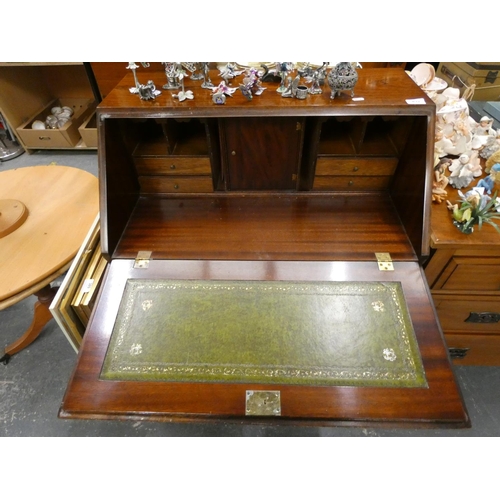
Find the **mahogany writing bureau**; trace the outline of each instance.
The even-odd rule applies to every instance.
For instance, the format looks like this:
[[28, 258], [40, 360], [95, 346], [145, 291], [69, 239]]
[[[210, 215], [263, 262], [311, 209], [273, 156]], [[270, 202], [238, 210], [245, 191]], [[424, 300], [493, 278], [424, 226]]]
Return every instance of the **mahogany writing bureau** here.
[[[238, 91], [222, 105], [213, 104], [210, 91], [186, 78], [186, 89], [194, 90], [194, 99], [180, 102], [165, 90], [155, 100], [143, 101], [128, 91], [135, 84], [130, 73], [98, 106], [98, 117], [102, 251], [110, 262], [60, 412], [62, 418], [148, 418], [158, 420], [224, 419], [241, 422], [287, 422], [323, 425], [399, 424], [469, 426], [468, 416], [452, 369], [421, 266], [429, 250], [429, 221], [435, 106], [401, 69], [360, 69], [354, 100], [347, 94], [330, 99], [328, 90], [303, 100], [282, 98], [273, 83], [265, 83], [265, 92], [249, 101]], [[160, 89], [166, 75], [141, 69], [140, 81], [152, 79]], [[210, 77], [216, 85], [220, 83], [216, 71]]]

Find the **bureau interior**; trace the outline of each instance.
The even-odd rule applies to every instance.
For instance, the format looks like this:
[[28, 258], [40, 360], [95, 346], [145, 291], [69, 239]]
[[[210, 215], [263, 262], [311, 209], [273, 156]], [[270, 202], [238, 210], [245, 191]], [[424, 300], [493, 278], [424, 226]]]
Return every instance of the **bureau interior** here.
[[[158, 258], [285, 260], [372, 260], [374, 252], [390, 252], [394, 259], [415, 260], [427, 255], [428, 191], [430, 175], [427, 165], [428, 120], [426, 116], [371, 116], [243, 117], [210, 117], [108, 118], [101, 120], [99, 157], [101, 182], [103, 249], [108, 258], [134, 258], [138, 251], [149, 250]], [[234, 175], [244, 169], [243, 181], [235, 190]], [[233, 124], [239, 128], [236, 133], [227, 132]], [[286, 167], [286, 178], [281, 172]]]

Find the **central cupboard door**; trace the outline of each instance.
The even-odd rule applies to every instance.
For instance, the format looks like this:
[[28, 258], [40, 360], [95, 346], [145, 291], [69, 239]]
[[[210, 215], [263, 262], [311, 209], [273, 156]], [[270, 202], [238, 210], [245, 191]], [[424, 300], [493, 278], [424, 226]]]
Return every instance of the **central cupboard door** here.
[[222, 155], [226, 177], [226, 186], [228, 190], [296, 190], [301, 154], [304, 123], [302, 119], [283, 117], [246, 117], [220, 119], [220, 128], [222, 140]]

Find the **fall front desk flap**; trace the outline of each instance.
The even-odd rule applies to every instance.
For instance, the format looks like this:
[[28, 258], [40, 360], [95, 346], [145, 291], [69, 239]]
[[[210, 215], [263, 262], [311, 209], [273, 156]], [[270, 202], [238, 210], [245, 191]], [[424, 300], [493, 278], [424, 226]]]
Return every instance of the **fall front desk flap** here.
[[393, 387], [428, 387], [417, 343], [400, 282], [298, 282], [191, 280], [158, 280], [128, 279], [100, 376], [103, 380], [285, 384], [334, 386], [339, 385]]

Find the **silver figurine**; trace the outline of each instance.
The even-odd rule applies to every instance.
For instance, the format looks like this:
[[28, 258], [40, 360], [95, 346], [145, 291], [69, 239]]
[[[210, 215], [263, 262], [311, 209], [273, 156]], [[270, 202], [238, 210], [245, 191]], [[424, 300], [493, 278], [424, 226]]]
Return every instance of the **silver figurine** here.
[[213, 84], [211, 81], [209, 74], [209, 62], [201, 62], [203, 78], [203, 83], [202, 81], [201, 87], [207, 89], [211, 89], [213, 88]]
[[181, 87], [181, 84], [179, 78], [179, 69], [180, 63], [176, 62], [163, 62], [162, 64], [164, 65], [166, 78], [167, 78], [167, 82], [162, 88], [166, 90], [175, 90]]
[[181, 102], [187, 99], [191, 100], [195, 97], [194, 96], [193, 92], [190, 90], [185, 91], [184, 84], [184, 79], [186, 75], [185, 71], [181, 69], [180, 71], [179, 69], [179, 75], [178, 77], [181, 83], [181, 91], [177, 94], [172, 94], [172, 97], [178, 99], [180, 103]]
[[281, 83], [277, 90], [278, 93], [281, 93], [285, 91], [287, 87], [286, 85], [288, 73], [294, 70], [294, 66], [292, 62], [278, 62], [277, 64], [276, 62], [277, 70], [281, 77]]
[[[129, 91], [134, 94], [138, 94], [142, 100], [147, 100], [154, 99], [161, 94], [161, 91], [157, 90], [155, 85], [152, 80], [148, 80], [146, 85], [139, 83], [137, 76], [136, 71], [139, 66], [134, 62], [130, 62], [126, 69], [130, 69], [132, 72], [134, 77], [135, 87], [130, 88]], [[145, 68], [149, 67], [149, 63], [140, 63]]]

